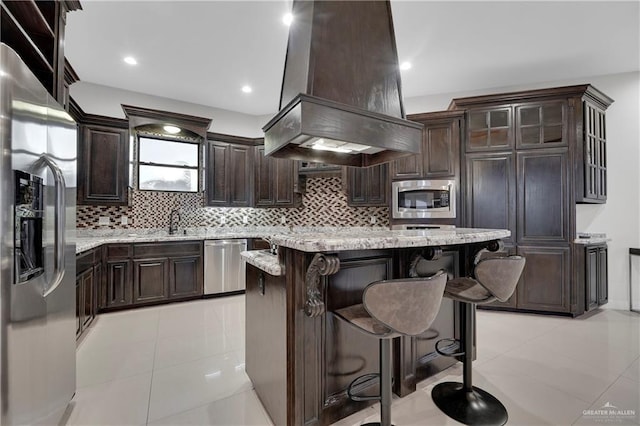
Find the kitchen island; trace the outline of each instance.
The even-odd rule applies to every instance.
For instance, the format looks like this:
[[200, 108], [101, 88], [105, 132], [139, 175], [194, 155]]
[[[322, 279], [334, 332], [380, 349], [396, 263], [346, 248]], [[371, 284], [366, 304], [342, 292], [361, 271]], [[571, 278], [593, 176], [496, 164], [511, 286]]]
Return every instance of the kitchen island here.
[[[451, 229], [396, 231], [359, 230], [330, 233], [316, 232], [277, 234], [271, 236], [271, 242], [278, 246], [277, 255], [264, 251], [242, 253], [247, 262], [246, 303], [246, 370], [266, 410], [276, 425], [328, 425], [376, 402], [353, 402], [346, 396], [346, 388], [355, 377], [379, 371], [377, 340], [339, 322], [331, 311], [360, 302], [363, 290], [368, 284], [377, 280], [428, 275], [444, 268], [451, 277], [467, 274], [471, 270], [476, 253], [485, 247], [494, 250], [500, 249], [500, 240], [511, 234], [506, 230], [466, 229]], [[444, 298], [439, 314], [429, 330], [418, 337], [401, 337], [394, 340], [394, 392], [402, 397], [416, 390], [417, 382], [455, 364], [454, 358], [444, 358], [435, 353], [435, 341], [447, 337], [458, 337], [463, 313], [453, 301]], [[376, 393], [376, 382], [367, 382], [358, 391]]]

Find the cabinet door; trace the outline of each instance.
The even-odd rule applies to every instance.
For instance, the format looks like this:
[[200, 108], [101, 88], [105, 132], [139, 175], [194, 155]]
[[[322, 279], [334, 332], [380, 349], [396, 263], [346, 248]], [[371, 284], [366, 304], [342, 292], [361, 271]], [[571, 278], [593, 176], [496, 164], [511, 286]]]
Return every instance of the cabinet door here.
[[75, 315], [76, 317], [76, 338], [81, 335], [82, 329], [82, 322], [83, 324], [82, 313], [83, 302], [82, 291], [83, 288], [82, 283], [82, 274], [76, 277], [75, 287], [76, 295], [76, 311]]
[[252, 166], [252, 147], [237, 145], [232, 145], [228, 148], [229, 156], [229, 176], [231, 176], [229, 184], [229, 206], [234, 207], [249, 207], [251, 204], [252, 178], [253, 173]]
[[392, 180], [400, 180], [418, 178], [422, 177], [423, 170], [422, 154], [415, 154], [395, 160], [391, 164], [391, 176]]
[[98, 126], [83, 126], [79, 143], [78, 186], [78, 203], [96, 205], [121, 205], [127, 203], [128, 168], [128, 131], [124, 129]]
[[106, 273], [107, 275], [105, 282], [106, 286], [106, 308], [130, 305], [132, 301], [131, 269], [131, 264], [129, 260], [118, 260], [116, 261], [107, 261], [106, 264], [107, 269]]
[[271, 178], [274, 179], [274, 187], [275, 191], [273, 199], [276, 206], [281, 207], [294, 205], [294, 161], [287, 159], [275, 158], [270, 161], [274, 162], [275, 175]]
[[607, 197], [607, 171], [606, 148], [606, 129], [605, 112], [601, 109], [585, 101], [583, 110], [584, 116], [584, 198], [588, 201], [604, 202]]
[[233, 179], [233, 175], [228, 174], [228, 154], [229, 144], [214, 142], [208, 142], [207, 148], [207, 183], [206, 187], [207, 199], [207, 205], [212, 206], [228, 206], [230, 188], [229, 190], [228, 180]]
[[237, 207], [248, 207], [250, 203], [250, 197], [252, 186], [251, 147], [221, 142], [208, 142], [207, 167], [207, 205], [212, 206]]
[[607, 247], [598, 247], [598, 266], [597, 289], [597, 301], [598, 305], [602, 305], [608, 303], [608, 251]]
[[545, 148], [561, 146], [567, 146], [568, 142], [565, 123], [567, 122], [567, 101], [553, 101], [551, 102], [529, 103], [515, 107], [516, 125], [516, 145], [518, 149], [531, 148]]
[[498, 108], [481, 108], [468, 110], [467, 115], [467, 132], [466, 151], [502, 150], [513, 147], [512, 114], [512, 107], [500, 107]]
[[518, 244], [537, 244], [544, 243], [569, 242], [569, 191], [567, 150], [563, 148], [555, 149], [518, 152], [517, 176], [518, 180], [518, 199], [517, 238]]
[[570, 313], [570, 247], [534, 247], [518, 246], [518, 254], [526, 257], [526, 264], [520, 281], [517, 287], [517, 308], [522, 309], [563, 313]]
[[434, 178], [455, 177], [458, 172], [460, 159], [459, 158], [459, 120], [437, 124], [429, 124], [425, 126], [423, 137], [423, 147], [424, 177], [429, 178]]
[[255, 204], [257, 207], [274, 205], [274, 183], [272, 180], [274, 163], [273, 159], [264, 155], [264, 146], [258, 146], [255, 151]]
[[347, 199], [348, 205], [355, 206], [387, 206], [387, 193], [389, 192], [388, 181], [387, 163], [379, 165], [364, 168], [350, 167], [346, 167], [347, 191]]
[[511, 231], [511, 237], [504, 239], [505, 243], [513, 244], [515, 240], [516, 222], [516, 191], [515, 170], [512, 153], [497, 153], [495, 154], [470, 154], [466, 156], [466, 193], [467, 211], [466, 226], [478, 228], [490, 228], [507, 229]]
[[169, 263], [167, 258], [150, 259], [133, 260], [134, 273], [133, 286], [133, 303], [142, 303], [167, 299], [168, 295], [168, 286], [169, 276], [168, 265]]
[[202, 256], [186, 256], [184, 257], [173, 257], [169, 259], [169, 298], [178, 298], [203, 295], [203, 281], [202, 260]]
[[83, 300], [82, 307], [83, 311], [82, 316], [82, 329], [84, 329], [90, 325], [95, 315], [94, 303], [95, 289], [94, 269], [90, 269], [83, 274], [82, 284]]
[[585, 276], [586, 280], [585, 285], [585, 310], [590, 310], [598, 306], [598, 262], [598, 248], [585, 248]]
[[296, 164], [293, 160], [276, 158], [269, 157], [265, 157], [263, 145], [255, 148], [255, 207], [297, 207], [300, 203], [301, 199], [299, 195], [295, 193], [294, 189], [297, 183], [297, 175]]

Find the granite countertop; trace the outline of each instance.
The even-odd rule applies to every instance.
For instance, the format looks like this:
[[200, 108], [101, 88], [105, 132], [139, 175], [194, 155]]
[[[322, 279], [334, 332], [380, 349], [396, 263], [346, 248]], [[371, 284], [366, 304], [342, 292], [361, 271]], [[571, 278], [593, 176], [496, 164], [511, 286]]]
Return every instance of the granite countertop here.
[[242, 258], [248, 263], [273, 276], [280, 276], [284, 275], [284, 268], [280, 264], [277, 255], [271, 253], [266, 249], [264, 250], [259, 250], [245, 251], [241, 252]]
[[295, 232], [288, 234], [277, 234], [270, 236], [272, 242], [280, 246], [307, 252], [339, 251], [434, 246], [463, 244], [501, 239], [510, 236], [510, 230], [463, 228], [419, 230], [378, 230], [370, 229], [366, 231], [360, 229], [354, 230], [348, 229], [337, 232]]
[[77, 230], [76, 237], [76, 254], [98, 247], [103, 244], [118, 243], [189, 241], [198, 240], [271, 237], [275, 235], [285, 235], [291, 233], [307, 233], [322, 232], [335, 234], [345, 232], [345, 230], [364, 232], [368, 232], [375, 229], [388, 229], [386, 228], [371, 228], [319, 227], [289, 227], [281, 226], [277, 227], [256, 226], [252, 227], [189, 228], [170, 236], [166, 229], [158, 229], [152, 228], [148, 229], [104, 230]]
[[78, 231], [76, 239], [76, 254], [105, 244], [114, 243], [158, 242], [238, 238], [257, 238], [268, 237], [275, 245], [308, 252], [357, 250], [452, 245], [479, 242], [505, 238], [511, 233], [507, 230], [465, 228], [416, 230], [391, 230], [384, 228], [323, 228], [301, 227], [297, 228], [279, 227], [249, 227], [245, 228], [193, 228], [184, 233], [169, 235], [166, 230], [87, 231]]
[[577, 237], [574, 241], [575, 244], [590, 245], [601, 244], [605, 244], [609, 241], [611, 241], [611, 239], [607, 237], [605, 233], [577, 233]]
[[259, 238], [269, 236], [276, 233], [289, 232], [289, 227], [256, 227], [234, 228], [192, 228], [186, 229], [186, 234], [183, 229], [178, 233], [170, 236], [166, 230], [151, 229], [109, 230], [78, 230], [76, 237], [76, 253], [80, 253], [87, 250], [97, 247], [103, 244], [118, 243], [157, 242], [188, 241], [214, 239], [253, 238]]

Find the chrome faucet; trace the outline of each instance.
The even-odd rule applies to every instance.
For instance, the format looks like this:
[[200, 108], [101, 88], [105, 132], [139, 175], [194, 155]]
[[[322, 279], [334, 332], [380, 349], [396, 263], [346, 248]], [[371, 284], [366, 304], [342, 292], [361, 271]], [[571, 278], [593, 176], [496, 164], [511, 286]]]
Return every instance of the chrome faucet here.
[[[180, 212], [179, 214], [179, 209], [175, 209], [170, 212], [169, 221], [169, 235], [171, 235], [175, 234], [178, 230], [178, 225], [181, 219]], [[175, 224], [174, 223], [174, 217], [177, 216], [177, 220]]]

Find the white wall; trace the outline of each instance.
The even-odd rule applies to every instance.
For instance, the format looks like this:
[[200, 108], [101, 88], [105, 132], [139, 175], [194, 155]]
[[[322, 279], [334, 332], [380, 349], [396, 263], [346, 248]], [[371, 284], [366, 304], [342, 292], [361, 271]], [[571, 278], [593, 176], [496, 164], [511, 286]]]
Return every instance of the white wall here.
[[[608, 75], [498, 88], [479, 91], [445, 94], [405, 99], [405, 108], [408, 114], [435, 111], [446, 109], [453, 98], [520, 90], [589, 83], [616, 100], [607, 111], [608, 196], [607, 203], [603, 205], [585, 205], [581, 204], [577, 206], [576, 231], [581, 232], [605, 232], [610, 239], [609, 246], [609, 299], [608, 308], [627, 309], [629, 305], [628, 288], [628, 247], [640, 247], [640, 71], [622, 74]], [[634, 276], [636, 287], [636, 293], [640, 292], [640, 277]]]
[[82, 82], [77, 82], [70, 87], [70, 94], [83, 110], [87, 113], [117, 118], [126, 118], [120, 104], [124, 104], [191, 115], [213, 119], [209, 131], [213, 132], [246, 137], [263, 137], [261, 128], [267, 121], [258, 125], [255, 116], [171, 99], [123, 90], [105, 86]]

